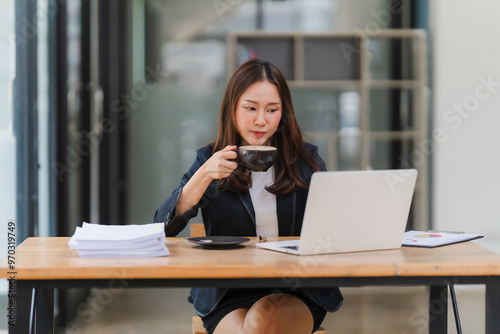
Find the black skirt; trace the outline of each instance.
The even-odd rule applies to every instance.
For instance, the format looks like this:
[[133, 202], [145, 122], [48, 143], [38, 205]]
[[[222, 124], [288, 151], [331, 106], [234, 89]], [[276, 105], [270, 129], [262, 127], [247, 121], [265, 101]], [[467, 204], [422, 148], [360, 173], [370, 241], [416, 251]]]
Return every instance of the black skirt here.
[[209, 334], [212, 334], [219, 322], [229, 313], [239, 308], [252, 305], [260, 299], [266, 296], [274, 294], [284, 293], [292, 295], [298, 298], [304, 302], [310, 310], [313, 317], [314, 323], [313, 332], [319, 328], [326, 315], [327, 311], [312, 300], [299, 289], [277, 289], [273, 288], [265, 289], [229, 289], [226, 294], [219, 303], [216, 308], [204, 317], [201, 318], [204, 326]]

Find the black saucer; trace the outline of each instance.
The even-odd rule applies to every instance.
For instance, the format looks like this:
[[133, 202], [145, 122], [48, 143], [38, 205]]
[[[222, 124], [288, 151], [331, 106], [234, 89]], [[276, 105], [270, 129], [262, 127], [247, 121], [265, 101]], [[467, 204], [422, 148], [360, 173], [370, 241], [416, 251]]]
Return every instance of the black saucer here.
[[246, 242], [250, 241], [250, 239], [242, 237], [222, 236], [213, 236], [209, 237], [198, 237], [188, 238], [187, 241], [198, 244], [208, 248], [233, 248], [238, 246]]

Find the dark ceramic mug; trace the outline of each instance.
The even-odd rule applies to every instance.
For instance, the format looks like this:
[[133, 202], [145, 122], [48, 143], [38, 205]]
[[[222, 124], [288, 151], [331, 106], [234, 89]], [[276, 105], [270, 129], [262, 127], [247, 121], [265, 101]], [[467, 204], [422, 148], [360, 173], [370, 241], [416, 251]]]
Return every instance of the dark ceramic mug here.
[[264, 172], [268, 170], [275, 162], [277, 157], [277, 149], [272, 146], [255, 146], [241, 146], [235, 151], [238, 155], [236, 161], [244, 167], [251, 171], [258, 172]]

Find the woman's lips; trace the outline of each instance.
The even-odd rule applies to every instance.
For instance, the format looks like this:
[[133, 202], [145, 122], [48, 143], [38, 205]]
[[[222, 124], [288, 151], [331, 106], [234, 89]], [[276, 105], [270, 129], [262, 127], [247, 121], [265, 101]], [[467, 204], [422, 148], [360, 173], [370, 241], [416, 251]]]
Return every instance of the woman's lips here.
[[257, 137], [261, 137], [265, 135], [265, 132], [256, 131], [252, 131], [253, 134]]

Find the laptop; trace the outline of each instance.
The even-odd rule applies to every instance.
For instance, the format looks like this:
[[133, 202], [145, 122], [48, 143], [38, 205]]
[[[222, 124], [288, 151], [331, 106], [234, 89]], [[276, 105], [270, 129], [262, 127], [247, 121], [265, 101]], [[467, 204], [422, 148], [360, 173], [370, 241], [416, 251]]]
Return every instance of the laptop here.
[[256, 243], [256, 247], [300, 255], [311, 255], [393, 249], [401, 247], [408, 218], [418, 172], [414, 169], [399, 169], [395, 170], [316, 172], [312, 176], [299, 240]]

